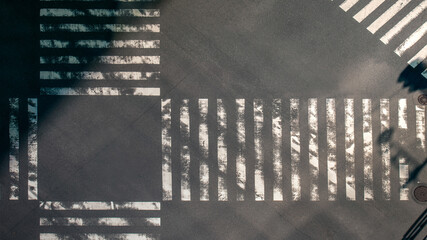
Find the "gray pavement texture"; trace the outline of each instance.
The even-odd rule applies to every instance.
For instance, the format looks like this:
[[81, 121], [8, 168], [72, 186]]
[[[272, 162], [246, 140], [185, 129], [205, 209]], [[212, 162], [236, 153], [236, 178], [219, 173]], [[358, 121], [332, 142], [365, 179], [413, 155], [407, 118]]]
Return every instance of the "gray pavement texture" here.
[[[95, 2], [47, 2], [17, 0], [0, 2], [0, 13], [2, 30], [0, 75], [3, 85], [0, 101], [0, 240], [19, 239], [39, 239], [40, 233], [55, 233], [73, 236], [69, 239], [93, 239], [84, 234], [139, 233], [159, 234], [163, 239], [401, 239], [427, 206], [411, 200], [400, 202], [397, 157], [404, 155], [410, 159], [409, 168], [413, 172], [426, 161], [426, 152], [419, 149], [415, 133], [415, 104], [411, 99], [427, 87], [421, 74], [425, 63], [413, 70], [406, 62], [427, 43], [427, 34], [400, 58], [392, 51], [427, 19], [427, 13], [420, 15], [386, 46], [378, 39], [422, 0], [414, 0], [374, 35], [365, 28], [395, 2], [388, 0], [360, 24], [351, 17], [370, 1], [362, 0], [346, 13], [338, 7], [343, 1], [286, 0], [238, 1], [164, 0], [150, 3], [105, 1]], [[119, 69], [161, 72], [160, 80], [154, 82], [112, 81], [39, 81], [39, 71], [50, 68], [39, 64], [39, 55], [120, 55], [118, 51], [97, 50], [39, 49], [39, 40], [53, 35], [39, 33], [39, 23], [56, 21], [38, 17], [41, 7], [94, 8], [159, 8], [161, 13], [159, 20], [143, 19], [142, 23], [161, 23], [161, 66], [58, 66], [58, 70], [73, 71], [92, 69], [115, 71]], [[273, 201], [272, 172], [265, 171], [266, 201], [254, 201], [254, 138], [253, 100], [259, 98], [269, 102], [276, 98], [283, 99], [284, 107], [293, 98], [300, 99], [300, 109], [307, 109], [308, 98], [317, 98], [319, 105], [319, 121], [320, 201], [309, 201], [308, 145], [309, 131], [307, 124], [301, 124], [301, 149], [302, 197], [300, 201], [291, 201], [289, 150], [284, 149], [284, 201]], [[216, 155], [216, 99], [223, 99], [227, 109], [230, 136], [235, 136], [237, 115], [234, 103], [237, 98], [246, 98], [247, 182], [246, 201], [235, 201], [238, 188], [232, 184], [234, 178], [228, 179], [230, 201], [217, 201], [217, 185], [215, 177], [219, 174]], [[120, 211], [42, 211], [38, 201], [27, 200], [28, 163], [26, 136], [28, 130], [26, 98], [38, 98], [38, 200], [43, 201], [161, 201], [161, 209], [158, 214], [126, 210]], [[336, 201], [327, 201], [325, 98], [337, 98], [337, 136], [344, 136], [344, 98], [355, 98], [355, 141], [356, 201], [347, 201], [345, 194], [345, 163], [344, 138], [338, 138], [337, 147], [338, 193]], [[160, 86], [161, 97], [117, 96], [39, 96], [39, 86], [106, 86]], [[210, 150], [208, 159], [211, 179], [209, 189], [211, 201], [199, 202], [198, 163], [198, 122], [197, 101], [200, 97], [209, 99], [209, 114], [208, 119]], [[131, 226], [124, 227], [90, 226], [83, 227], [40, 226], [40, 217], [161, 217], [161, 227]], [[20, 127], [20, 200], [9, 200], [9, 113], [8, 98], [21, 98], [19, 120]], [[374, 200], [363, 201], [363, 176], [362, 99], [372, 99], [374, 154]], [[162, 178], [161, 99], [172, 99], [172, 145], [173, 201], [162, 201]], [[180, 201], [180, 173], [179, 156], [180, 139], [178, 106], [183, 99], [190, 99], [190, 164], [191, 201]], [[379, 99], [390, 99], [391, 157], [391, 200], [382, 199]], [[408, 98], [408, 134], [402, 135], [397, 129], [397, 105], [400, 98]], [[271, 114], [265, 111], [265, 122], [270, 122], [263, 133], [266, 164], [271, 167]], [[125, 39], [127, 34], [99, 34], [64, 34], [65, 39], [82, 38]], [[229, 172], [235, 172], [236, 138], [229, 136]], [[418, 168], [419, 172], [409, 184], [410, 190], [418, 182], [427, 182], [427, 168]], [[156, 54], [154, 50], [124, 50], [127, 55]], [[289, 131], [289, 107], [284, 112], [284, 132]], [[307, 111], [301, 111], [300, 123], [308, 123]], [[424, 228], [415, 239], [423, 239], [427, 234]], [[87, 21], [110, 22], [129, 21], [102, 19]], [[284, 135], [283, 145], [289, 147], [289, 135]], [[142, 35], [146, 39], [159, 39], [158, 35]], [[141, 38], [138, 34], [130, 34], [130, 38]], [[99, 239], [121, 239], [109, 237]]]

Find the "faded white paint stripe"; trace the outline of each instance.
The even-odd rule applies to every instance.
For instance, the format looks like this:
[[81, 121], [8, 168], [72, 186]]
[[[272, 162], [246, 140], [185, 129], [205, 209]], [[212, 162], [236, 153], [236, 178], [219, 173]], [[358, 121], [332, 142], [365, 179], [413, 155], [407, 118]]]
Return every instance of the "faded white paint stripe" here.
[[401, 32], [404, 27], [406, 26], [414, 19], [424, 11], [427, 7], [427, 0], [425, 0], [422, 2], [408, 14], [394, 26], [380, 39], [384, 44], [388, 44], [394, 36]]
[[344, 10], [346, 12], [358, 2], [360, 0], [347, 0], [343, 2], [340, 6], [340, 8]]
[[336, 146], [337, 142], [336, 135], [336, 108], [335, 99], [330, 98], [326, 99], [326, 103], [327, 137], [327, 162], [328, 194], [328, 201], [335, 201], [337, 198], [337, 168], [336, 164], [337, 160], [336, 151]]
[[423, 71], [422, 74], [423, 77], [427, 78], [427, 69]]
[[319, 166], [318, 143], [318, 122], [317, 103], [317, 99], [312, 98], [308, 100], [308, 116], [309, 138], [309, 163], [310, 183], [311, 181], [310, 188], [310, 197], [311, 201], [320, 201], [319, 192]]
[[217, 98], [217, 112], [218, 134], [217, 152], [218, 162], [218, 201], [228, 201], [227, 178], [228, 173], [227, 168], [227, 144], [226, 140], [227, 124], [227, 117], [223, 100]]
[[99, 56], [93, 57], [71, 56], [40, 56], [40, 64], [87, 64], [91, 63], [108, 64], [160, 64], [160, 56]]
[[363, 142], [364, 148], [363, 146], [364, 156], [364, 200], [374, 200], [373, 185], [373, 144], [372, 121], [372, 105], [370, 99], [362, 99], [363, 117]]
[[199, 166], [200, 188], [200, 201], [209, 201], [209, 167], [208, 163], [209, 159], [209, 145], [208, 122], [208, 99], [199, 99], [198, 106], [199, 104], [199, 112], [200, 116], [199, 121], [199, 149], [200, 153]]
[[425, 151], [426, 150], [425, 145], [426, 138], [425, 136], [426, 132], [425, 123], [425, 106], [420, 105], [416, 105], [416, 131], [417, 147], [420, 148]]
[[56, 233], [40, 233], [40, 240], [73, 240], [77, 239], [92, 240], [109, 240], [113, 239], [128, 240], [159, 240], [160, 238], [160, 234], [151, 234], [131, 233], [127, 233], [111, 234], [105, 233], [107, 234], [84, 233], [72, 234], [69, 235], [61, 233], [62, 234]]
[[69, 80], [73, 79], [80, 80], [145, 80], [160, 80], [160, 72], [98, 72], [92, 71], [70, 72], [46, 71], [40, 71], [40, 79], [45, 80]]
[[123, 95], [144, 96], [160, 96], [160, 88], [125, 88], [105, 87], [71, 88], [50, 88], [46, 87], [40, 89], [40, 94], [43, 95], [83, 95], [106, 96], [119, 96]]
[[413, 57], [408, 61], [408, 64], [414, 68], [424, 60], [427, 56], [427, 45], [426, 45]]
[[160, 33], [160, 24], [141, 24], [137, 25], [125, 24], [40, 24], [40, 32], [149, 32]]
[[426, 22], [421, 26], [397, 48], [394, 52], [399, 56], [401, 56], [405, 51], [411, 47], [418, 41], [422, 38], [427, 31], [427, 22]]
[[54, 211], [61, 210], [135, 210], [142, 211], [161, 210], [161, 202], [112, 202], [114, 201], [106, 202], [94, 201], [76, 202], [54, 201], [41, 201], [39, 206], [41, 210], [56, 210]]
[[245, 99], [236, 99], [237, 111], [237, 127], [236, 125], [237, 131], [237, 150], [238, 148], [236, 159], [236, 176], [237, 192], [236, 196], [238, 201], [244, 201], [244, 195], [246, 188], [246, 164], [245, 151], [246, 147], [245, 140], [245, 118], [244, 120], [245, 112]]
[[172, 200], [172, 163], [171, 156], [172, 152], [171, 151], [172, 147], [171, 126], [171, 99], [162, 99], [161, 102], [162, 124], [162, 197], [163, 201], [168, 201]]
[[300, 169], [299, 171], [300, 165], [300, 139], [299, 116], [299, 99], [290, 99], [290, 125], [291, 159], [291, 170], [292, 200], [296, 201], [301, 199], [301, 184]]
[[282, 104], [281, 99], [273, 99], [272, 120], [272, 127], [273, 149], [273, 174], [274, 178], [273, 185], [273, 201], [283, 201], [283, 177], [282, 150]]
[[389, 135], [388, 131], [390, 131], [390, 120], [389, 99], [380, 99], [380, 112], [381, 130], [381, 134], [384, 138], [381, 142], [382, 169], [382, 187], [385, 200], [390, 200], [391, 196], [390, 170], [390, 144], [388, 139]]
[[158, 217], [142, 218], [138, 217], [125, 218], [113, 217], [91, 218], [64, 217], [41, 217], [39, 223], [40, 226], [150, 226], [157, 227], [161, 226], [161, 219]]
[[373, 0], [371, 1], [353, 17], [356, 21], [360, 22], [362, 21], [367, 17], [382, 4], [385, 0]]
[[82, 10], [78, 9], [53, 8], [52, 8], [41, 8], [40, 11], [40, 17], [79, 17], [83, 16], [104, 17], [160, 17], [160, 11], [157, 9], [86, 9]]
[[407, 100], [405, 99], [399, 99], [398, 108], [398, 127], [401, 129], [406, 129], [408, 128], [407, 123]]
[[9, 200], [19, 200], [19, 147], [20, 149], [19, 142], [19, 98], [10, 98], [9, 101], [9, 161], [10, 186]]
[[253, 104], [254, 110], [254, 139], [255, 161], [254, 181], [255, 187], [255, 201], [265, 201], [265, 194], [264, 171], [264, 152], [262, 142], [262, 136], [264, 120], [263, 111], [263, 102], [259, 99], [255, 99]]
[[38, 167], [38, 148], [37, 133], [38, 129], [37, 125], [38, 121], [38, 98], [28, 98], [28, 116], [29, 120], [28, 131], [28, 200], [38, 200], [38, 183], [37, 179], [38, 175], [37, 171]]
[[399, 162], [399, 173], [400, 191], [400, 200], [409, 200], [409, 188], [405, 185], [408, 180], [409, 176], [409, 168], [406, 160], [404, 157], [400, 157]]
[[367, 28], [371, 33], [374, 33], [390, 20], [392, 18], [412, 0], [400, 0], [395, 3], [388, 9], [378, 18]]
[[355, 151], [354, 128], [354, 99], [345, 99], [344, 103], [345, 107], [345, 148], [346, 170], [346, 196], [347, 200], [356, 200], [355, 185]]
[[190, 151], [189, 147], [190, 143], [190, 125], [189, 104], [189, 100], [185, 98], [182, 102], [180, 109], [180, 125], [181, 147], [180, 155], [181, 169], [181, 201], [191, 201], [190, 175]]
[[82, 40], [72, 41], [64, 40], [47, 39], [43, 40], [40, 40], [40, 47], [43, 48], [142, 48], [160, 48], [160, 40], [113, 40], [109, 41], [103, 40]]

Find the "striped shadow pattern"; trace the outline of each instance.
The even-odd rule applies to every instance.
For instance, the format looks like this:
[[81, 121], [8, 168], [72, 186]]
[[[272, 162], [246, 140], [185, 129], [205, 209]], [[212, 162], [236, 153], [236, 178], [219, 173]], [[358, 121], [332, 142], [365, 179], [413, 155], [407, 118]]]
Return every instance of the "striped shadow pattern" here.
[[[41, 215], [39, 223], [40, 227], [40, 240], [66, 240], [70, 239], [101, 240], [113, 239], [134, 240], [155, 240], [160, 239], [161, 218], [159, 213], [161, 209], [161, 202], [98, 202], [94, 201], [76, 202], [40, 201], [40, 209]], [[129, 212], [133, 215], [129, 218]]]
[[[236, 99], [232, 102], [221, 99], [161, 99], [162, 177], [163, 201], [336, 201], [409, 200], [408, 180], [411, 173], [408, 156], [402, 153], [414, 146], [410, 142], [415, 143], [417, 151], [424, 154], [426, 150], [425, 108], [414, 104], [406, 99], [337, 99], [333, 98], [321, 99], [314, 98], [306, 99]], [[394, 141], [391, 131], [400, 141]]]
[[[360, 1], [358, 0], [345, 0], [338, 6], [345, 12], [355, 9], [357, 13], [352, 17], [359, 23], [363, 22], [369, 24], [367, 30], [373, 34], [380, 34], [380, 40], [385, 44], [390, 44], [395, 48], [394, 52], [400, 57], [405, 57], [409, 65], [414, 68], [421, 64], [427, 58], [427, 45], [425, 35], [427, 31], [427, 21], [418, 26], [414, 21], [426, 19], [427, 0], [418, 1], [412, 0], [395, 0], [391, 1], [379, 0]], [[401, 36], [406, 40], [400, 43], [396, 39]], [[427, 77], [427, 69], [423, 69], [422, 76]], [[372, 15], [376, 15], [376, 19], [368, 18]], [[420, 66], [423, 68], [426, 66]]]
[[[149, 0], [121, 0], [109, 1], [87, 0], [72, 1], [60, 0], [40, 0], [40, 9], [39, 13], [40, 21], [40, 95], [78, 95], [113, 96], [124, 95], [147, 96], [159, 96], [160, 64], [160, 10], [156, 8], [156, 2]], [[123, 2], [119, 6], [113, 2]]]

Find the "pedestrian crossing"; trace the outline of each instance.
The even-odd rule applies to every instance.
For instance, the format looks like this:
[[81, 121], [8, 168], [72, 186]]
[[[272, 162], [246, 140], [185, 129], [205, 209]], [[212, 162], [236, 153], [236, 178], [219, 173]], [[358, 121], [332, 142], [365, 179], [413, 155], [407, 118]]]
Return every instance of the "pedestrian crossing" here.
[[[107, 1], [83, 0], [77, 1], [41, 0], [39, 13], [40, 19], [40, 95], [90, 95], [113, 96], [121, 95], [160, 96], [160, 88], [156, 87], [156, 83], [160, 78], [160, 10], [155, 8], [154, 1], [148, 0], [115, 0], [124, 4], [114, 5]], [[86, 86], [84, 87], [76, 87], [76, 82]]]
[[[40, 206], [41, 216], [39, 220], [40, 230], [40, 240], [80, 239], [99, 240], [115, 239], [134, 240], [155, 240], [160, 239], [160, 234], [161, 220], [159, 212], [161, 209], [161, 202], [98, 202], [94, 201], [82, 202], [71, 202], [41, 201]], [[129, 233], [125, 230], [133, 226], [133, 231]], [[130, 211], [134, 213], [132, 217], [128, 217]], [[74, 231], [68, 231], [71, 227]], [[139, 229], [137, 234], [135, 229]], [[138, 212], [138, 216], [134, 215]], [[81, 216], [84, 212], [84, 217]]]
[[[394, 45], [396, 36], [405, 34], [405, 40], [396, 46], [394, 51], [398, 56], [407, 58], [409, 49], [415, 50], [416, 54], [409, 57], [408, 64], [414, 68], [416, 67], [426, 59], [427, 55], [427, 47], [426, 42], [422, 40], [427, 31], [427, 23], [425, 22], [419, 26], [414, 27], [415, 21], [425, 19], [425, 11], [427, 7], [427, 0], [419, 1], [418, 5], [413, 5], [418, 1], [404, 0], [393, 0], [393, 4], [385, 10], [381, 10], [381, 6], [385, 3], [390, 3], [384, 0], [372, 0], [368, 1], [350, 0], [344, 0], [339, 6], [343, 11], [347, 12], [353, 8], [362, 7], [353, 17], [356, 21], [360, 23], [368, 19], [369, 16], [382, 11], [381, 15], [371, 22], [367, 28], [372, 34], [376, 34], [382, 30], [386, 30], [386, 33], [379, 37], [384, 44]], [[391, 26], [400, 16], [401, 11], [406, 13], [395, 25]], [[427, 69], [422, 72], [423, 76], [427, 78]], [[412, 33], [406, 36], [406, 31], [412, 31]], [[420, 46], [422, 46], [421, 49], [415, 49]], [[362, 4], [364, 5], [363, 7], [359, 6]]]
[[[333, 98], [321, 99], [294, 99], [236, 99], [232, 102], [221, 99], [185, 99], [179, 100], [161, 99], [162, 127], [162, 177], [163, 201], [283, 201], [287, 200], [297, 201], [304, 200], [303, 193], [308, 193], [305, 200], [314, 201], [328, 200], [335, 201], [341, 193], [347, 201], [365, 200], [409, 200], [408, 182], [410, 170], [406, 156], [398, 154], [397, 145], [391, 139], [391, 132], [396, 132], [397, 136], [412, 136], [418, 150], [425, 155], [425, 108], [403, 98], [396, 101], [388, 99], [337, 99]], [[410, 140], [405, 138], [398, 140], [401, 147], [408, 145]], [[394, 158], [398, 158], [396, 171], [392, 171]], [[392, 196], [394, 190], [399, 191], [400, 196]], [[375, 190], [377, 182], [380, 186], [381, 191]], [[357, 174], [357, 167], [362, 168], [361, 174]], [[174, 181], [178, 181], [180, 187], [176, 188]]]

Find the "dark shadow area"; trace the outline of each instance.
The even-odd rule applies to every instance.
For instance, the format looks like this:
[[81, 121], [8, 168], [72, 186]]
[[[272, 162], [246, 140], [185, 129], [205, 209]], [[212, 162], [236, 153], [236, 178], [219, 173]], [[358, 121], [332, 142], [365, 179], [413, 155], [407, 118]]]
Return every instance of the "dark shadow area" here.
[[423, 63], [418, 64], [414, 69], [411, 65], [407, 65], [407, 66], [402, 72], [399, 76], [397, 82], [400, 84], [402, 84], [402, 88], [408, 88], [408, 92], [414, 92], [418, 90], [422, 91], [423, 90], [427, 89], [427, 78], [423, 77], [421, 73], [427, 68], [427, 64], [422, 62]]

